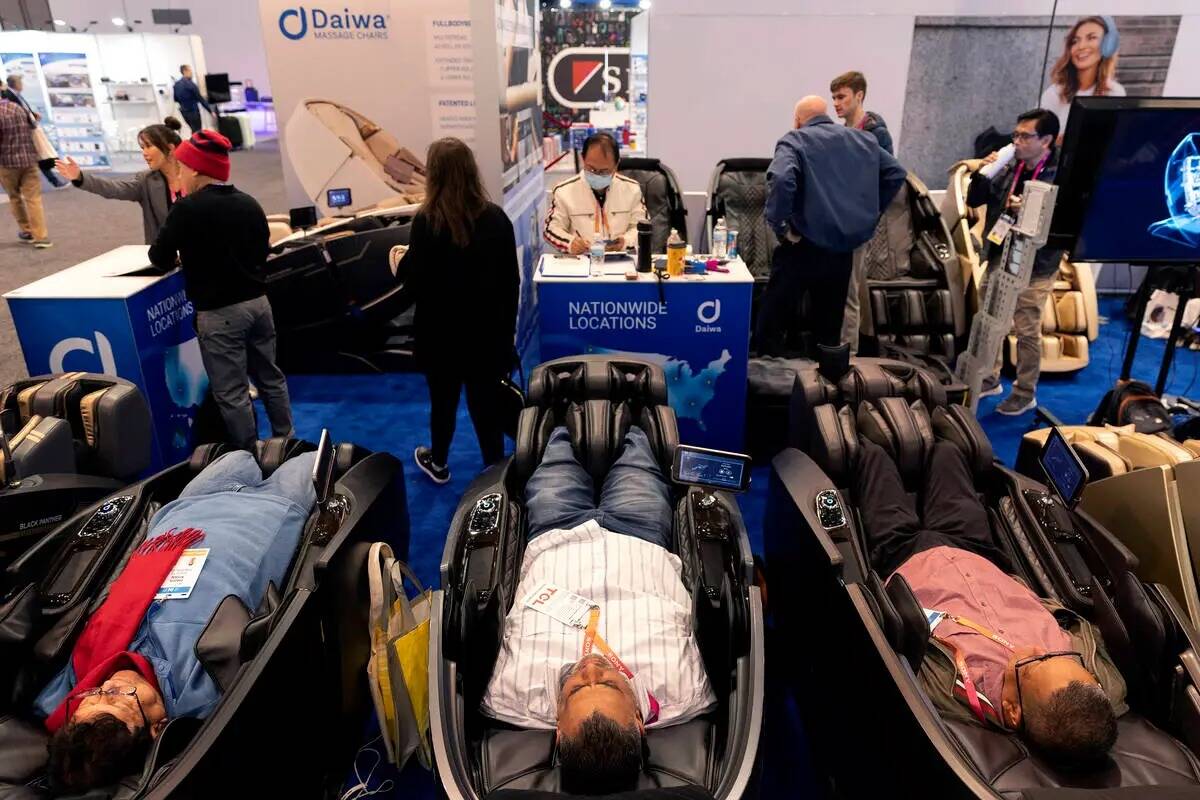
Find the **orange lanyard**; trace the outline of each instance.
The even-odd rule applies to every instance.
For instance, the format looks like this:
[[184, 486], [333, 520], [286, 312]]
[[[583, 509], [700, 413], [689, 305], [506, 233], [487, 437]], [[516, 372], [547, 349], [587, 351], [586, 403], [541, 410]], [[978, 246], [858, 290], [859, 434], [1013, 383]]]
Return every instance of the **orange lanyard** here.
[[[582, 649], [582, 656], [586, 657], [591, 654], [594, 645], [613, 665], [620, 672], [633, 683], [634, 675], [598, 632], [597, 630], [601, 612], [599, 607], [593, 607], [590, 612], [588, 624], [586, 628]], [[661, 707], [659, 702], [651, 692], [647, 691], [649, 710], [644, 724], [651, 724], [658, 719]]]
[[594, 216], [594, 233], [599, 234], [602, 230], [602, 225], [605, 239], [611, 238], [611, 229], [609, 224], [607, 212], [601, 205], [593, 192], [593, 198], [596, 208], [596, 212]]
[[[978, 719], [985, 724], [989, 721], [989, 712], [992, 721], [1002, 725], [998, 714], [993, 706], [985, 709], [967, 667], [965, 657], [959, 649], [947, 639], [935, 636], [936, 640], [951, 651], [954, 657], [957, 674], [962, 684], [966, 702]], [[991, 640], [1011, 651], [1015, 651], [1015, 645], [987, 628], [966, 618], [946, 613], [946, 618]]]

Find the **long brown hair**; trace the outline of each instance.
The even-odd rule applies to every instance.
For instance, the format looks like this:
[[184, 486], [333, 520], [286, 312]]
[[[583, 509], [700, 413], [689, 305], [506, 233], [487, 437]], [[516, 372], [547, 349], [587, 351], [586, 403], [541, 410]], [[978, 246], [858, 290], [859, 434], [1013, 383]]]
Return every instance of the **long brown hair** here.
[[[1051, 72], [1051, 79], [1059, 88], [1059, 94], [1062, 101], [1068, 103], [1073, 100], [1080, 88], [1080, 84], [1078, 72], [1071, 59], [1072, 41], [1081, 27], [1089, 22], [1098, 25], [1108, 33], [1108, 23], [1101, 16], [1088, 16], [1077, 21], [1066, 34], [1063, 53], [1055, 64]], [[1102, 58], [1098, 66], [1094, 96], [1103, 96], [1108, 94], [1110, 81], [1115, 73], [1118, 55], [1114, 53], [1110, 58]]]
[[464, 142], [456, 138], [448, 137], [432, 142], [427, 151], [427, 178], [425, 198], [420, 210], [425, 215], [433, 234], [448, 230], [452, 243], [461, 248], [468, 247], [475, 222], [486, 207], [489, 199], [480, 177], [479, 170], [472, 151]]

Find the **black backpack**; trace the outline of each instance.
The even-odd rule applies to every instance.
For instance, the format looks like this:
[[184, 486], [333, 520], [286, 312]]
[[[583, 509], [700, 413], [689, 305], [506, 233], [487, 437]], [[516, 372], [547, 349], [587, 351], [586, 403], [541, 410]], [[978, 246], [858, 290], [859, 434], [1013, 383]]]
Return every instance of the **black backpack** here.
[[1154, 433], [1172, 430], [1173, 424], [1165, 406], [1149, 385], [1142, 381], [1118, 381], [1117, 385], [1106, 393], [1089, 421], [1089, 425], [1100, 426], [1107, 424], [1118, 426], [1133, 425], [1138, 433]]

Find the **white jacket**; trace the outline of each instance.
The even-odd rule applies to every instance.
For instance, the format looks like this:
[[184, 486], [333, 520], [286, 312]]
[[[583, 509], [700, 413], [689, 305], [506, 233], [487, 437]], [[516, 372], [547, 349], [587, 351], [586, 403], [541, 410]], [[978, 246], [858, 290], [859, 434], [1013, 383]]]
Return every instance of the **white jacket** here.
[[616, 174], [607, 192], [603, 208], [599, 208], [594, 194], [582, 173], [557, 184], [552, 191], [549, 211], [544, 226], [544, 240], [565, 253], [576, 234], [589, 243], [598, 237], [613, 239], [624, 236], [626, 246], [635, 244], [637, 222], [648, 218], [640, 186], [636, 180]]

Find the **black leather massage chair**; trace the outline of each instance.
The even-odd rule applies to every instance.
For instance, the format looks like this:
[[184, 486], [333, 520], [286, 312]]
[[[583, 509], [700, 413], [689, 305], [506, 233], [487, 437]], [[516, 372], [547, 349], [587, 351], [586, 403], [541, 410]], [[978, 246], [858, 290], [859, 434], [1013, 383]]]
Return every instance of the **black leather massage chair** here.
[[[884, 796], [1042, 798], [1190, 798], [1200, 791], [1200, 640], [1172, 595], [1160, 585], [1139, 581], [1137, 559], [1116, 538], [1086, 515], [1070, 512], [1040, 485], [996, 463], [988, 439], [965, 406], [944, 405], [944, 390], [929, 376], [902, 363], [853, 363], [849, 373], [831, 380], [810, 369], [797, 378], [791, 446], [774, 459], [765, 532], [770, 571], [789, 580], [772, 582], [772, 612], [785, 637], [819, 649], [808, 659], [797, 683], [817, 764], [825, 764], [840, 795], [851, 797]], [[940, 717], [916, 678], [930, 639], [926, 617], [907, 583], [876, 573], [866, 559], [866, 544], [851, 487], [859, 434], [882, 445], [895, 460], [907, 485], [916, 492], [933, 440], [944, 439], [964, 450], [997, 540], [1014, 564], [1016, 575], [1042, 596], [1052, 598], [1098, 625], [1111, 656], [1128, 683], [1130, 711], [1118, 720], [1119, 737], [1106, 763], [1085, 773], [1058, 771], [1014, 735]], [[834, 491], [845, 511], [844, 522], [818, 515], [817, 496]]]
[[0, 447], [0, 569], [81, 507], [128, 484], [150, 466], [152, 441], [151, 420], [145, 398], [133, 383], [108, 375], [73, 372], [22, 379], [0, 390], [0, 428], [8, 441], [8, 454]]
[[277, 328], [279, 365], [287, 372], [379, 372], [411, 369], [411, 311], [396, 279], [392, 248], [409, 243], [412, 214], [411, 208], [398, 208], [312, 229], [311, 234], [276, 244], [263, 272]]
[[[526, 409], [521, 414], [514, 456], [483, 473], [469, 488], [453, 517], [441, 565], [441, 590], [434, 593], [430, 655], [430, 717], [436, 769], [446, 797], [472, 799], [490, 797], [539, 798], [560, 796], [560, 776], [554, 760], [554, 731], [516, 729], [477, 712], [500, 648], [504, 619], [513, 602], [527, 533], [523, 501], [525, 484], [542, 457], [550, 433], [557, 425], [566, 424], [581, 462], [599, 483], [616, 457], [630, 423], [642, 426], [668, 475], [677, 438], [674, 414], [667, 402], [666, 382], [660, 367], [632, 359], [582, 356], [544, 363], [531, 373]], [[701, 507], [698, 488], [677, 490], [675, 545], [694, 601], [696, 634], [706, 670], [721, 704], [715, 711], [686, 723], [648, 731], [648, 758], [635, 797], [655, 797], [654, 790], [686, 792], [684, 797], [742, 798], [756, 766], [763, 700], [763, 614], [759, 590], [753, 583], [753, 556], [735, 499], [718, 491], [716, 507]]]
[[658, 159], [623, 157], [620, 162], [620, 174], [639, 182], [652, 228], [652, 253], [665, 253], [671, 229], [677, 230], [681, 238], [686, 242], [688, 237], [686, 210], [678, 180], [674, 172]]
[[[333, 445], [325, 434], [319, 447], [317, 492], [320, 499], [307, 524], [284, 585], [271, 584], [260, 608], [248, 610], [235, 595], [226, 598], [213, 614], [196, 647], [202, 663], [224, 693], [221, 702], [207, 719], [173, 718], [154, 741], [143, 768], [115, 785], [88, 793], [87, 798], [335, 797], [358, 746], [371, 705], [366, 682], [366, 664], [370, 650], [365, 564], [371, 540], [388, 539], [397, 554], [408, 552], [408, 519], [401, 463], [387, 453], [370, 453], [352, 444]], [[31, 700], [69, 658], [76, 636], [144, 535], [153, 512], [177, 496], [190, 479], [225, 450], [225, 445], [202, 445], [190, 459], [106, 498], [72, 517], [7, 569], [0, 603], [0, 799], [21, 800], [50, 796], [45, 775], [47, 736], [40, 722], [29, 715]], [[313, 444], [293, 439], [274, 439], [259, 443], [258, 458], [267, 474], [291, 457], [314, 449]]]

